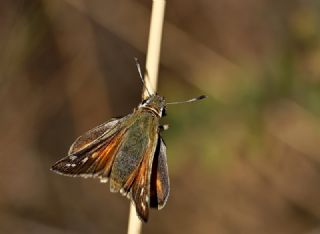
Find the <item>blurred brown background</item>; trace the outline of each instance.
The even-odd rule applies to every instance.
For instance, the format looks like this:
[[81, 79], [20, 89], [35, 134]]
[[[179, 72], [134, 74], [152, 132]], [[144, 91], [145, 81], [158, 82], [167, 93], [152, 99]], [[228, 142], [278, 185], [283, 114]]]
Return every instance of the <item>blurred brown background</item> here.
[[[171, 0], [167, 4], [158, 92], [171, 101], [182, 100], [202, 94], [208, 95], [209, 99], [196, 103], [169, 107], [163, 122], [170, 124], [170, 129], [163, 134], [168, 147], [168, 159], [171, 182], [171, 194], [164, 210], [151, 212], [149, 223], [143, 227], [143, 233], [292, 234], [320, 234], [320, 0], [241, 0]], [[151, 4], [150, 0], [29, 0], [2, 0], [0, 4], [0, 156], [0, 233], [126, 233], [129, 202], [118, 194], [111, 194], [107, 186], [95, 180], [63, 177], [49, 171], [50, 166], [67, 153], [69, 146], [75, 138], [87, 130], [112, 117], [127, 114], [139, 103], [142, 89], [133, 58], [145, 61]]]

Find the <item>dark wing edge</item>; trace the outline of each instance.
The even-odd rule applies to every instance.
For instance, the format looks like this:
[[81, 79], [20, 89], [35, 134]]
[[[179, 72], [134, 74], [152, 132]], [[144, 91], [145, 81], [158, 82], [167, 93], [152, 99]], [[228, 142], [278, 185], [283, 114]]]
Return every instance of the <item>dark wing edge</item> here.
[[151, 177], [150, 188], [150, 207], [153, 208], [160, 210], [164, 207], [167, 201], [169, 195], [170, 189], [170, 185], [166, 153], [166, 145], [160, 135], [159, 137], [157, 147], [153, 161]]

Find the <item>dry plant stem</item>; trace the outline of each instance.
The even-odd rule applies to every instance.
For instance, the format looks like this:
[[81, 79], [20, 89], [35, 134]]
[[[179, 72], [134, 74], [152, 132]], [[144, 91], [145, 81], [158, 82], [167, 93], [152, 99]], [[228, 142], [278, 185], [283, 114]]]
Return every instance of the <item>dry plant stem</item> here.
[[128, 234], [140, 234], [141, 232], [142, 224], [138, 217], [136, 213], [136, 210], [134, 205], [131, 201], [130, 206], [129, 220], [128, 227]]
[[[150, 27], [148, 43], [148, 47], [146, 61], [146, 70], [145, 79], [146, 86], [150, 93], [152, 94], [156, 92], [157, 88], [158, 71], [159, 67], [160, 53], [161, 44], [164, 18], [166, 0], [153, 0], [151, 20]], [[143, 95], [144, 98], [148, 97], [148, 93], [145, 89]]]
[[[144, 90], [143, 97], [146, 98], [149, 96], [148, 91], [153, 95], [156, 91], [157, 87], [158, 73], [160, 56], [160, 52], [162, 35], [164, 18], [165, 6], [165, 0], [153, 0], [151, 19], [149, 35], [147, 56], [146, 61], [146, 71], [145, 77], [146, 89]], [[137, 216], [135, 209], [135, 206], [131, 202], [130, 209], [128, 229], [128, 234], [140, 234], [141, 232], [142, 223]]]

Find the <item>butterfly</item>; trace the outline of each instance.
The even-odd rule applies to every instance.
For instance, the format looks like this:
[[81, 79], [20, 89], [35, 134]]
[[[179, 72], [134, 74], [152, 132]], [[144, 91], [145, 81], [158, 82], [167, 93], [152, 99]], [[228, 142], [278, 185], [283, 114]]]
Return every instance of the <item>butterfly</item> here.
[[[166, 103], [165, 98], [157, 94], [150, 94], [150, 92], [148, 97], [142, 101], [132, 113], [120, 118], [114, 118], [90, 130], [75, 140], [69, 150], [68, 155], [55, 163], [50, 170], [63, 175], [88, 178], [99, 178], [101, 182], [106, 183], [109, 179], [111, 192], [119, 192], [130, 199], [134, 203], [138, 217], [146, 223], [149, 215], [149, 208], [162, 209], [165, 205], [169, 196], [170, 186], [166, 152], [166, 145], [160, 134], [161, 131], [167, 129], [166, 125], [160, 126], [160, 120], [165, 114], [166, 104], [177, 104], [181, 102]], [[184, 102], [189, 102], [205, 98], [205, 96], [200, 96]], [[141, 74], [139, 64], [138, 66], [140, 77], [143, 81]]]

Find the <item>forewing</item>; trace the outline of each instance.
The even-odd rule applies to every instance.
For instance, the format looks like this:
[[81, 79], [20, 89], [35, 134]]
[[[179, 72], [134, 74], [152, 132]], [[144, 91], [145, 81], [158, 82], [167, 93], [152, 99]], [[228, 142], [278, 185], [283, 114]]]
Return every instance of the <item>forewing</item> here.
[[150, 186], [151, 176], [152, 164], [156, 148], [158, 138], [158, 134], [155, 134], [152, 144], [148, 148], [145, 153], [144, 158], [139, 168], [139, 170], [131, 188], [131, 197], [135, 205], [137, 214], [143, 221], [147, 222], [149, 213], [150, 201]]
[[149, 214], [150, 200], [150, 177], [148, 176], [148, 172], [149, 166], [147, 160], [144, 160], [141, 165], [137, 176], [132, 186], [131, 191], [131, 198], [133, 201], [135, 205], [137, 214], [139, 218], [143, 220], [145, 222], [147, 222]]
[[111, 167], [116, 153], [119, 147], [122, 138], [126, 131], [124, 127], [119, 126], [122, 119], [118, 120], [113, 120], [101, 125], [89, 131], [77, 139], [70, 149], [71, 154], [63, 158], [54, 164], [51, 169], [60, 174], [71, 176], [96, 177], [99, 176], [103, 182], [107, 180], [106, 179], [110, 174]]
[[72, 155], [80, 153], [84, 151], [88, 151], [89, 149], [94, 147], [99, 144], [103, 141], [107, 139], [112, 135], [118, 130], [117, 127], [124, 121], [129, 117], [129, 115], [121, 118], [114, 118], [109, 121], [102, 124], [90, 130], [76, 139], [69, 149], [68, 155]]
[[154, 157], [153, 161], [151, 177], [150, 190], [150, 206], [151, 208], [162, 209], [165, 205], [169, 195], [170, 187], [168, 170], [166, 152], [166, 146], [162, 138], [159, 136], [157, 147]]

